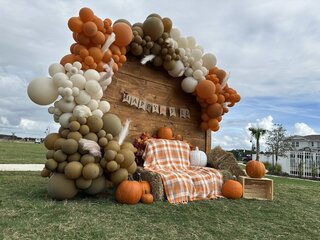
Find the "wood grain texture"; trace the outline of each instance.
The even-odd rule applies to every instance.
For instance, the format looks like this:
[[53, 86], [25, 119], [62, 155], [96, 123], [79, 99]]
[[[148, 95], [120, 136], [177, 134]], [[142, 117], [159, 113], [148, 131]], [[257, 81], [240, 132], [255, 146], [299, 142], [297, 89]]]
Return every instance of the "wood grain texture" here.
[[[132, 56], [128, 56], [127, 62], [123, 66], [114, 76], [113, 80], [104, 93], [104, 98], [111, 104], [111, 112], [119, 116], [123, 123], [127, 118], [132, 120], [130, 126], [128, 140], [132, 141], [143, 132], [154, 134], [160, 127], [165, 126], [171, 127], [175, 135], [180, 134], [189, 142], [194, 146], [198, 146], [202, 150], [208, 152], [211, 147], [211, 131], [206, 132], [200, 129], [200, 124], [201, 108], [195, 97], [191, 94], [185, 93], [181, 88], [181, 78], [174, 78], [170, 76], [163, 69], [152, 66], [152, 64], [141, 65], [138, 59]], [[151, 113], [122, 102], [123, 92], [156, 104], [175, 107], [177, 115], [176, 117], [169, 117], [168, 111], [166, 116], [155, 113]], [[184, 119], [179, 117], [179, 108], [189, 108], [191, 119]]]

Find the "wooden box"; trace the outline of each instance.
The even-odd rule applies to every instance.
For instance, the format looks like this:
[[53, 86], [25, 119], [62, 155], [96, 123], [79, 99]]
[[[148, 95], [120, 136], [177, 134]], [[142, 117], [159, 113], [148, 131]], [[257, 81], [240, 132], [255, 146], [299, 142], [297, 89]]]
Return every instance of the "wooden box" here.
[[239, 176], [239, 180], [243, 187], [243, 198], [249, 199], [266, 200], [273, 200], [273, 180], [266, 178], [259, 178], [261, 179], [256, 178], [252, 178], [244, 176]]

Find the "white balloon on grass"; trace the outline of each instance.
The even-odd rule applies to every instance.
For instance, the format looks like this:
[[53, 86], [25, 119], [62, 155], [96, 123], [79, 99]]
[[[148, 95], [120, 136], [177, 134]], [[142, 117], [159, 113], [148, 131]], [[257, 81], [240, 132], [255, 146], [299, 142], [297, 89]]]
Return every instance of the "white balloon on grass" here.
[[88, 80], [94, 80], [98, 81], [100, 79], [100, 75], [98, 71], [97, 73], [97, 71], [93, 69], [90, 69], [84, 72], [84, 76], [88, 82]]
[[193, 63], [192, 68], [194, 71], [200, 69], [201, 69], [202, 65], [202, 61], [197, 61]]
[[84, 76], [78, 73], [78, 74], [73, 75], [70, 77], [70, 81], [72, 82], [74, 87], [76, 87], [80, 90], [83, 90], [85, 87], [86, 80]]
[[76, 103], [80, 105], [84, 105], [88, 104], [91, 99], [90, 95], [85, 91], [83, 90], [81, 90], [77, 96], [75, 98]]
[[70, 113], [63, 113], [59, 118], [59, 122], [62, 127], [64, 128], [68, 128], [69, 124], [69, 121], [70, 117], [74, 114]]
[[50, 65], [48, 71], [50, 76], [52, 77], [57, 73], [65, 73], [65, 69], [64, 66], [58, 63], [54, 63]]
[[203, 66], [207, 68], [209, 70], [214, 67], [216, 66], [217, 60], [214, 54], [210, 53], [207, 53], [202, 56]]
[[84, 105], [78, 105], [74, 108], [73, 112], [73, 116], [80, 118], [81, 117], [82, 119], [82, 117], [86, 118], [92, 115], [92, 113], [90, 109], [90, 108]]
[[110, 103], [106, 101], [100, 101], [99, 104], [98, 109], [99, 109], [104, 113], [108, 112], [110, 109]]
[[47, 105], [51, 104], [56, 100], [58, 96], [58, 92], [56, 87], [51, 77], [39, 77], [34, 79], [33, 79], [28, 86], [27, 92], [30, 99], [35, 103], [39, 105]]
[[187, 93], [193, 93], [195, 91], [197, 84], [198, 86], [198, 81], [192, 77], [186, 77], [186, 79], [185, 77], [181, 83], [181, 86], [184, 92], [185, 91]]
[[176, 61], [174, 68], [172, 70], [168, 71], [169, 75], [173, 77], [179, 77], [183, 75], [185, 70], [185, 67], [182, 61], [178, 60], [179, 61]]

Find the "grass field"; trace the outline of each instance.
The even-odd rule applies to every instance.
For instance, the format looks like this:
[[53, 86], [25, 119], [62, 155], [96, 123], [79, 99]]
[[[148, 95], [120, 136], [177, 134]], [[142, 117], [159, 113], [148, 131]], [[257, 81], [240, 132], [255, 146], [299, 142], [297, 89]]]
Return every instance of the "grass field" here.
[[46, 150], [43, 144], [28, 143], [24, 142], [1, 141], [0, 142], [0, 164], [22, 164], [26, 163], [31, 164], [29, 163], [36, 164], [41, 164], [45, 163], [46, 157], [45, 158], [46, 152]]
[[139, 204], [130, 206], [116, 203], [111, 191], [95, 197], [87, 197], [79, 194], [74, 200], [64, 201], [53, 201], [47, 196], [46, 187], [47, 179], [41, 178], [38, 173], [12, 172], [0, 172], [0, 190], [1, 194], [0, 205], [0, 239], [154, 239], [282, 239], [319, 239], [320, 227], [320, 210], [319, 206], [320, 192], [320, 182], [284, 178], [278, 177], [274, 178], [274, 201], [242, 200], [231, 200], [223, 199], [193, 202], [185, 205], [172, 205], [166, 202], [157, 202], [151, 205]]

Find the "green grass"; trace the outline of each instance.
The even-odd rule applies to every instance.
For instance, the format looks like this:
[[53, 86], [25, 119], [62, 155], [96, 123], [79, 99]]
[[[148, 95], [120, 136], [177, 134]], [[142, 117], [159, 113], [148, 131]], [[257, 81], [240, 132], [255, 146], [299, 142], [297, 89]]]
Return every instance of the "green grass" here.
[[31, 164], [29, 163], [36, 164], [41, 164], [45, 163], [46, 157], [46, 150], [43, 144], [28, 143], [24, 142], [1, 141], [0, 142], [0, 164], [24, 164], [26, 163]]
[[284, 178], [278, 177], [274, 178], [274, 201], [264, 201], [240, 199], [236, 200], [220, 199], [216, 200], [191, 202], [185, 205], [172, 205], [166, 202], [157, 202], [153, 204], [122, 205], [115, 202], [112, 191], [93, 197], [78, 195], [74, 200], [64, 201], [53, 201], [47, 196], [46, 185], [48, 180], [40, 177], [39, 173], [11, 172], [0, 172], [0, 190], [1, 194], [0, 203], [0, 239], [154, 239], [290, 239], [319, 239], [320, 225], [320, 210], [319, 206], [320, 192], [320, 182]]

